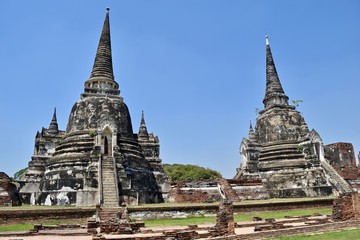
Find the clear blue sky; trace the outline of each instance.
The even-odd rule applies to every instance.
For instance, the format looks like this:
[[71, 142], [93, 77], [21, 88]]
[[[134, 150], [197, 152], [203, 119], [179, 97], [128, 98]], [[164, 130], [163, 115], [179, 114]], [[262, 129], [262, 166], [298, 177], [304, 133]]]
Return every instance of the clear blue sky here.
[[59, 127], [65, 130], [70, 110], [83, 91], [83, 84], [90, 74], [105, 14], [105, 8], [110, 7], [110, 17], [115, 78], [120, 86], [121, 94], [130, 110], [134, 131], [138, 131], [142, 109], [149, 130], [159, 136], [161, 144], [161, 156], [164, 163], [196, 164], [218, 170], [227, 178], [233, 177], [239, 164], [239, 145], [243, 137], [247, 136], [250, 119], [254, 124], [256, 118], [255, 109], [262, 108], [265, 86], [265, 34], [268, 34], [274, 58], [283, 87], [289, 98], [304, 100], [299, 107], [310, 129], [316, 129], [326, 144], [341, 141], [353, 143], [357, 153], [360, 149], [360, 57], [360, 1], [304, 0], [300, 1], [178, 0], [125, 0], [101, 1], [83, 0], [35, 1], [0, 0], [0, 74], [1, 82], [0, 107], [1, 111], [0, 170], [12, 176], [14, 172], [25, 167], [31, 159], [36, 131], [49, 126], [54, 107], [57, 111]]

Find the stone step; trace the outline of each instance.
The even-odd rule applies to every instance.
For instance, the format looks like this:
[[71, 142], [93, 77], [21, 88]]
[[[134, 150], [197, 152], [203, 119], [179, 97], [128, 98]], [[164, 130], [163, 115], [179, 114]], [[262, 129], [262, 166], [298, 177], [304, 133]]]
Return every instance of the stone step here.
[[259, 170], [261, 171], [265, 171], [277, 169], [279, 170], [283, 169], [300, 168], [306, 168], [307, 166], [307, 162], [306, 160], [302, 158], [303, 159], [295, 159], [287, 160], [289, 159], [284, 160], [264, 161], [259, 161], [258, 166]]
[[337, 189], [338, 191], [343, 192], [352, 192], [353, 190], [352, 188], [336, 171], [329, 163], [325, 161], [321, 161], [321, 166], [325, 169], [326, 173], [330, 176], [332, 180], [336, 182], [342, 189]]
[[117, 200], [117, 196], [115, 195], [108, 195], [106, 199], [107, 200], [115, 200], [113, 199]]
[[103, 206], [110, 207], [117, 207], [118, 205], [117, 186], [117, 181], [116, 179], [114, 161], [112, 157], [103, 157], [102, 162], [102, 178]]
[[113, 173], [104, 173], [102, 174], [105, 179], [106, 179], [107, 176], [108, 178], [109, 179], [114, 179], [115, 174]]
[[108, 180], [113, 180], [114, 181], [115, 180], [114, 175], [115, 174], [103, 174], [103, 180], [110, 181]]
[[115, 177], [113, 176], [114, 177], [103, 178], [103, 183], [115, 183]]
[[115, 181], [114, 180], [110, 180], [108, 181], [103, 181], [103, 185], [110, 186], [115, 185]]
[[[113, 218], [118, 218], [118, 211], [119, 213], [118, 209], [110, 208], [104, 208], [99, 211], [99, 216], [102, 221], [107, 220]], [[112, 205], [111, 203], [107, 203], [107, 205]]]
[[103, 181], [103, 185], [114, 185], [115, 183], [115, 181], [113, 180], [106, 180], [108, 181]]
[[279, 155], [269, 156], [265, 157], [261, 156], [260, 158], [260, 155], [258, 160], [261, 161], [278, 160], [282, 161], [282, 160], [299, 159], [303, 159], [304, 157], [304, 155], [302, 154], [283, 154]]
[[286, 144], [270, 145], [264, 146], [262, 147], [262, 151], [266, 152], [269, 151], [281, 150], [284, 149], [282, 150], [289, 149], [298, 149], [299, 145], [298, 143], [284, 143]]
[[266, 151], [261, 150], [261, 153], [260, 151], [259, 156], [263, 156], [278, 155], [279, 153], [282, 154], [303, 154], [301, 150], [300, 152], [298, 149], [278, 149], [280, 150]]
[[104, 192], [103, 190], [104, 194], [107, 194], [107, 197], [116, 196], [117, 196], [116, 192], [115, 194], [114, 191], [106, 190], [108, 191], [104, 190]]

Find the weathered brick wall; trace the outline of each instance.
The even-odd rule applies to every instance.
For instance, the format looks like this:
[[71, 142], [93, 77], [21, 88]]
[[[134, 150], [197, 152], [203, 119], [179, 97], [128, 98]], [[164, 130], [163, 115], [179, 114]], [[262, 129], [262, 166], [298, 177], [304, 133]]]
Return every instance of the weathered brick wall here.
[[67, 209], [48, 209], [26, 210], [0, 210], [0, 225], [4, 225], [27, 222], [28, 223], [41, 223], [52, 220], [61, 220], [69, 223], [73, 223], [74, 221], [78, 221], [86, 223], [86, 219], [93, 216], [96, 212], [95, 208], [91, 209], [80, 209], [82, 208]]
[[349, 180], [354, 180], [359, 178], [359, 170], [357, 166], [356, 161], [354, 149], [352, 144], [350, 143], [339, 142], [327, 145], [324, 147], [325, 152], [325, 156], [329, 161], [332, 166], [344, 179]]
[[169, 201], [179, 203], [184, 203], [188, 202], [197, 203], [201, 203], [215, 201], [219, 200], [220, 196], [216, 196], [216, 197], [204, 191], [191, 189], [187, 190], [182, 190], [180, 185], [177, 186], [177, 187], [170, 190], [169, 193], [168, 197]]
[[338, 198], [334, 200], [333, 214], [332, 216], [334, 220], [339, 221], [343, 221], [351, 219], [360, 219], [360, 204], [359, 197], [358, 193], [352, 192], [353, 193], [348, 193], [340, 194]]
[[266, 189], [262, 186], [261, 179], [219, 179], [221, 180], [211, 180], [184, 182], [177, 183], [175, 187], [174, 185], [169, 193], [168, 198], [170, 202], [184, 203], [185, 202], [204, 203], [208, 202], [221, 201], [221, 196], [218, 189], [218, 181], [223, 185], [227, 193], [226, 195], [228, 199], [235, 201], [239, 201], [241, 199], [265, 199], [269, 198], [269, 194], [268, 194]]

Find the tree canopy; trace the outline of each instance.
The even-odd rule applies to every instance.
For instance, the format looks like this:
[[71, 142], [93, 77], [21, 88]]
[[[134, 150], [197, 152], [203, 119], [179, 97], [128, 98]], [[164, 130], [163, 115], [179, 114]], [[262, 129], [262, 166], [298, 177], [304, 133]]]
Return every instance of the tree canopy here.
[[218, 172], [214, 170], [207, 168], [202, 167], [195, 165], [185, 164], [187, 165], [179, 164], [163, 164], [165, 172], [172, 180], [173, 181], [178, 182], [176, 181], [193, 180], [198, 180], [202, 179], [204, 180], [213, 179], [218, 177], [222, 177], [222, 175]]
[[20, 170], [14, 174], [14, 178], [15, 180], [19, 178], [28, 168], [28, 167], [25, 168]]

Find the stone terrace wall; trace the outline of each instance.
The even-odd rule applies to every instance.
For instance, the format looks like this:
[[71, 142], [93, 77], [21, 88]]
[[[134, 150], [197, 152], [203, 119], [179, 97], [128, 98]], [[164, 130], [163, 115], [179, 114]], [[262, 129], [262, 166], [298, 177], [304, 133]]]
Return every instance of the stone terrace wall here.
[[70, 224], [75, 221], [79, 221], [85, 224], [87, 219], [88, 218], [93, 216], [96, 212], [95, 208], [89, 209], [74, 208], [72, 209], [58, 209], [24, 210], [0, 210], [0, 225], [4, 225], [27, 222], [28, 223], [42, 223], [51, 220], [62, 220]]

